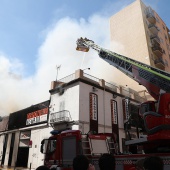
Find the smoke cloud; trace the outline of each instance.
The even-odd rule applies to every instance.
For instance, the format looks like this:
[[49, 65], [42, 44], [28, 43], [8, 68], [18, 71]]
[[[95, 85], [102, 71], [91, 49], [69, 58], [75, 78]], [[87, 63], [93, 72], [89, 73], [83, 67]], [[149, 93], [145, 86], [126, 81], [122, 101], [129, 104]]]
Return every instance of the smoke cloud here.
[[[99, 45], [105, 48], [110, 49], [109, 24], [109, 17], [106, 17], [100, 14], [96, 14], [86, 19], [82, 18], [78, 20], [73, 18], [66, 17], [54, 22], [52, 26], [43, 31], [44, 38], [43, 42], [37, 51], [36, 66], [36, 71], [34, 75], [27, 77], [23, 77], [24, 68], [24, 64], [18, 60], [13, 58], [12, 59], [4, 54], [0, 54], [0, 87], [1, 91], [0, 100], [0, 116], [7, 115], [18, 110], [23, 109], [37, 103], [42, 102], [50, 98], [50, 93], [49, 93], [51, 82], [52, 81], [56, 80], [57, 73], [56, 66], [61, 65], [58, 75], [57, 79], [60, 79], [75, 72], [75, 70], [80, 69], [90, 68], [90, 70], [86, 70], [87, 73], [101, 79], [104, 79], [109, 82], [114, 82], [115, 78], [119, 75], [119, 71], [114, 68], [107, 63], [100, 59], [95, 51], [91, 50], [87, 53], [80, 52], [76, 51], [76, 42], [78, 38], [83, 37], [93, 40]], [[114, 5], [107, 9], [107, 11], [112, 11], [116, 12], [116, 10], [123, 6], [119, 3]], [[117, 44], [117, 42], [111, 42], [111, 47], [113, 50], [119, 47], [123, 50], [123, 46], [121, 44]]]
[[81, 18], [80, 20], [76, 20], [68, 17], [60, 19], [58, 22], [54, 23], [51, 27], [47, 29], [44, 41], [39, 48], [37, 53], [36, 68], [36, 73], [29, 77], [23, 77], [24, 65], [16, 59], [11, 59], [4, 54], [0, 54], [0, 75], [1, 81], [0, 86], [1, 90], [0, 101], [0, 107], [1, 105], [0, 114], [2, 116], [7, 115], [11, 113], [49, 99], [51, 94], [49, 93], [51, 81], [55, 80], [57, 73], [56, 66], [61, 65], [58, 75], [57, 79], [60, 79], [75, 72], [75, 70], [80, 69], [84, 69], [90, 66], [91, 70], [87, 70], [89, 74], [93, 75], [99, 78], [105, 78], [99, 73], [103, 73], [104, 67], [107, 66], [108, 68], [108, 64], [103, 62], [99, 58], [97, 53], [91, 50], [89, 53], [85, 54], [81, 52], [76, 51], [76, 42], [78, 38], [82, 37], [86, 37], [90, 39], [94, 40], [100, 45], [109, 48], [110, 41], [109, 40], [109, 19], [98, 15], [94, 15], [87, 20]]

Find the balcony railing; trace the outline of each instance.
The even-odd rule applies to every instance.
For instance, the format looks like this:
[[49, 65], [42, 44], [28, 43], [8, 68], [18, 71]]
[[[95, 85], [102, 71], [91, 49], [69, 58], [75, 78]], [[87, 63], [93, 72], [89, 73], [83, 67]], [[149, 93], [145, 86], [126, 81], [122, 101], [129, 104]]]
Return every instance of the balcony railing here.
[[96, 82], [99, 82], [100, 79], [86, 73], [82, 74], [85, 76], [83, 77], [90, 78], [88, 79], [92, 80]]
[[63, 110], [58, 112], [52, 113], [50, 113], [49, 122], [51, 124], [55, 124], [64, 122], [68, 122], [72, 121], [72, 119], [69, 111], [67, 110]]
[[75, 79], [75, 73], [72, 74], [67, 76], [63, 78], [58, 80], [60, 82], [67, 83]]
[[155, 14], [149, 13], [146, 15], [146, 17], [150, 23], [155, 24], [156, 23], [156, 19], [154, 15]]
[[161, 57], [163, 53], [163, 51], [161, 47], [159, 46], [154, 45], [152, 48], [153, 53], [158, 57]]
[[151, 8], [152, 7], [148, 7], [146, 11], [146, 17], [150, 23], [155, 24], [156, 23], [156, 19], [153, 11]]
[[152, 33], [157, 35], [159, 31], [159, 28], [154, 24], [149, 24], [148, 27], [149, 29]]
[[160, 44], [160, 38], [156, 35], [152, 35], [151, 34], [150, 39], [155, 41]]
[[154, 63], [157, 68], [164, 70], [165, 69], [165, 65], [164, 61], [160, 58], [159, 58], [155, 60], [154, 59]]
[[113, 84], [106, 82], [105, 81], [105, 86], [111, 90], [115, 92], [117, 92], [117, 90], [119, 87], [114, 84]]

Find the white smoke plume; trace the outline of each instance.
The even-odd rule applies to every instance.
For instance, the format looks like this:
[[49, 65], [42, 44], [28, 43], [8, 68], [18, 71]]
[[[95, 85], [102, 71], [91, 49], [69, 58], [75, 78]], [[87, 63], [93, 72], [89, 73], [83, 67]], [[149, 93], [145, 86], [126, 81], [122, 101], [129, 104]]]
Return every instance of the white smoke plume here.
[[94, 40], [104, 47], [109, 47], [109, 19], [98, 15], [94, 15], [87, 20], [83, 19], [77, 20], [67, 17], [60, 20], [51, 27], [46, 33], [45, 39], [43, 43], [39, 49], [36, 62], [36, 73], [29, 77], [22, 77], [23, 67], [24, 67], [22, 63], [16, 59], [11, 59], [4, 55], [5, 54], [0, 55], [0, 76], [1, 80], [0, 87], [1, 91], [0, 100], [0, 107], [1, 105], [0, 114], [2, 116], [7, 115], [12, 112], [19, 110], [49, 99], [50, 95], [49, 93], [51, 81], [55, 80], [57, 72], [56, 65], [62, 65], [58, 73], [58, 79], [62, 78], [68, 75], [74, 73], [78, 69], [84, 69], [90, 67], [91, 69], [88, 73], [100, 78], [102, 78], [99, 71], [103, 72], [103, 68], [106, 63], [102, 63], [102, 68], [99, 63], [101, 62], [97, 54], [93, 51], [91, 51], [85, 55], [84, 61], [82, 61], [84, 53], [76, 51], [76, 42], [77, 38], [84, 37]]
[[[86, 37], [95, 41], [99, 45], [105, 48], [110, 48], [109, 25], [109, 17], [105, 17], [99, 14], [97, 14], [90, 17], [86, 20], [82, 18], [78, 20], [71, 18], [67, 17], [63, 18], [56, 22], [45, 31], [44, 41], [37, 51], [36, 68], [36, 72], [34, 75], [27, 77], [23, 77], [24, 66], [21, 62], [16, 59], [12, 59], [4, 54], [0, 54], [0, 87], [1, 91], [0, 98], [0, 116], [7, 115], [18, 110], [23, 109], [37, 103], [42, 102], [50, 98], [50, 93], [49, 93], [51, 81], [55, 80], [57, 72], [56, 65], [62, 65], [58, 73], [58, 79], [60, 79], [75, 72], [75, 70], [80, 69], [84, 69], [90, 67], [90, 70], [86, 70], [87, 73], [92, 75], [98, 78], [103, 79], [114, 82], [114, 77], [118, 76], [113, 72], [114, 68], [99, 58], [97, 53], [92, 50], [84, 56], [83, 60], [84, 53], [76, 51], [76, 39], [82, 37]], [[118, 4], [119, 5], [113, 4], [108, 11], [116, 11], [118, 6], [120, 7], [122, 5]]]

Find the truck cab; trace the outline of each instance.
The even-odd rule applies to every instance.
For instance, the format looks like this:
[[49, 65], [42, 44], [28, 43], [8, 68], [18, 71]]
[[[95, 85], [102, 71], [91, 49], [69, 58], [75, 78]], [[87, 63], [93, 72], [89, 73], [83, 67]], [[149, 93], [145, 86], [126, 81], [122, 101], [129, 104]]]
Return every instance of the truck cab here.
[[58, 168], [68, 168], [72, 168], [72, 162], [76, 155], [83, 154], [87, 156], [91, 162], [93, 164], [94, 164], [96, 169], [98, 169], [98, 160], [101, 154], [106, 153], [114, 154], [114, 153], [118, 151], [118, 146], [115, 142], [113, 135], [111, 134], [81, 134], [81, 131], [77, 130], [65, 130], [67, 131], [63, 131], [60, 133], [56, 133], [55, 135], [55, 131], [54, 131], [52, 136], [48, 139], [44, 139], [41, 143], [41, 152], [45, 154], [44, 165], [45, 165], [50, 168], [55, 166]]

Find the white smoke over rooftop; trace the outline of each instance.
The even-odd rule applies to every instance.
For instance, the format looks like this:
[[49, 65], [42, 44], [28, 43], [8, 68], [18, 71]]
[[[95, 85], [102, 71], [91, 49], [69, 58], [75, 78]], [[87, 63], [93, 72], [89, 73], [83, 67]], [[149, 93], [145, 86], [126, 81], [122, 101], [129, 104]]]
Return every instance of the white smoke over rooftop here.
[[[62, 78], [66, 76], [75, 72], [75, 70], [89, 67], [92, 69], [88, 72], [96, 77], [103, 78], [99, 73], [103, 73], [103, 67], [108, 64], [101, 61], [98, 56], [96, 52], [92, 51], [86, 54], [83, 63], [82, 62], [84, 53], [76, 51], [76, 40], [81, 37], [86, 37], [90, 39], [95, 40], [100, 45], [108, 48], [110, 43], [109, 40], [109, 19], [98, 15], [94, 15], [87, 20], [83, 19], [77, 20], [67, 17], [60, 20], [50, 28], [46, 34], [45, 40], [39, 49], [36, 64], [36, 73], [29, 77], [22, 77], [23, 67], [22, 63], [15, 59], [9, 59], [7, 56], [3, 55], [0, 56], [0, 76], [1, 80], [0, 87], [1, 88], [0, 103], [1, 108], [0, 111], [0, 115], [6, 115], [12, 112], [28, 107], [32, 105], [49, 99], [50, 95], [49, 93], [51, 81], [55, 80], [57, 72], [56, 65], [61, 65], [58, 75], [58, 79]], [[102, 62], [102, 65], [99, 63]]]
[[[86, 20], [82, 18], [79, 20], [72, 18], [66, 17], [61, 19], [53, 24], [53, 26], [48, 28], [45, 32], [45, 36], [44, 41], [39, 48], [37, 53], [36, 66], [36, 72], [34, 75], [27, 77], [23, 77], [24, 66], [21, 62], [16, 59], [12, 59], [7, 56], [3, 54], [0, 55], [0, 87], [1, 91], [0, 98], [0, 116], [8, 115], [10, 113], [30, 106], [49, 99], [50, 95], [49, 93], [51, 81], [55, 80], [57, 72], [56, 65], [61, 65], [58, 75], [58, 79], [62, 78], [73, 73], [78, 69], [82, 69], [90, 67], [88, 74], [90, 74], [101, 79], [114, 82], [114, 76], [116, 76], [113, 70], [114, 68], [99, 58], [97, 53], [91, 50], [90, 52], [86, 54], [83, 61], [83, 53], [76, 51], [76, 42], [78, 38], [82, 37], [86, 37], [95, 41], [99, 45], [106, 48], [110, 48], [109, 25], [109, 17], [104, 17], [103, 15], [97, 14], [92, 16]], [[117, 12], [118, 7], [123, 6], [119, 3], [118, 5], [111, 6], [106, 10]], [[112, 49], [116, 43], [112, 42]]]

